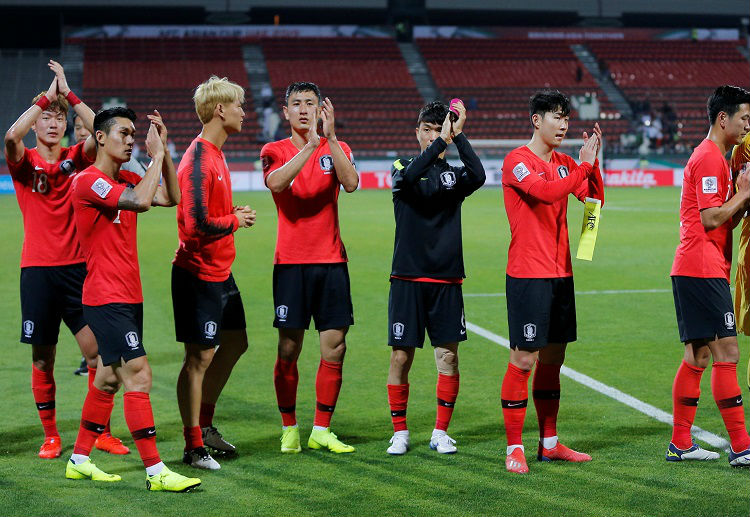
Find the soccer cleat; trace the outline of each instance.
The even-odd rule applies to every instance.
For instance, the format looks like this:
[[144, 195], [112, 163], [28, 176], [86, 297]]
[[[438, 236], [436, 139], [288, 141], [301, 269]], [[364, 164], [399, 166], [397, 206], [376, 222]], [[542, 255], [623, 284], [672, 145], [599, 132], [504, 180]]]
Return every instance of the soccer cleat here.
[[61, 443], [59, 435], [58, 436], [46, 438], [40, 449], [38, 454], [40, 458], [47, 459], [51, 459], [59, 457], [61, 454]]
[[88, 376], [88, 367], [86, 359], [82, 357], [81, 362], [79, 366], [75, 371], [74, 369], [74, 375], [81, 376]]
[[666, 460], [674, 462], [686, 460], [715, 460], [721, 456], [717, 453], [703, 449], [693, 442], [691, 446], [687, 449], [680, 449], [670, 442], [666, 454]]
[[218, 470], [221, 468], [219, 463], [214, 460], [204, 447], [199, 447], [188, 451], [184, 451], [182, 462], [193, 467], [209, 470]]
[[430, 449], [435, 450], [439, 453], [444, 454], [452, 454], [456, 453], [457, 449], [455, 446], [456, 441], [445, 433], [440, 434], [433, 434], [429, 444]]
[[308, 441], [308, 447], [312, 449], [320, 449], [324, 447], [335, 453], [347, 453], [354, 452], [355, 448], [338, 440], [336, 435], [327, 428], [324, 430], [319, 430], [313, 429]]
[[403, 455], [409, 450], [410, 446], [410, 437], [408, 431], [399, 431], [395, 432], [390, 441], [391, 446], [387, 449], [386, 453], [393, 455]]
[[65, 476], [68, 479], [76, 480], [87, 479], [100, 482], [116, 482], [121, 480], [120, 475], [110, 474], [105, 472], [100, 469], [89, 459], [83, 463], [79, 464], [75, 464], [72, 459], [67, 462]]
[[302, 449], [301, 449], [299, 428], [296, 426], [290, 426], [283, 429], [281, 439], [281, 453], [300, 453]]
[[94, 444], [97, 449], [112, 454], [122, 455], [129, 454], [130, 449], [122, 443], [122, 440], [113, 436], [109, 433], [102, 433], [96, 440]]
[[224, 454], [234, 454], [236, 451], [236, 447], [225, 440], [220, 432], [213, 426], [209, 426], [201, 428], [202, 434], [202, 438], [204, 445]]
[[575, 451], [558, 442], [556, 446], [550, 449], [545, 449], [540, 442], [539, 446], [537, 458], [538, 461], [557, 461], [580, 462], [587, 462], [592, 460], [591, 456], [587, 454]]
[[729, 458], [729, 464], [734, 467], [750, 467], [750, 448], [744, 450], [736, 454], [730, 447]]
[[525, 474], [529, 472], [529, 469], [525, 458], [524, 451], [520, 448], [515, 448], [512, 453], [506, 456], [506, 470], [510, 472], [521, 474]]
[[146, 475], [146, 486], [147, 490], [154, 491], [187, 492], [197, 488], [201, 485], [201, 480], [197, 478], [188, 478], [170, 470], [165, 465], [161, 472], [153, 476]]

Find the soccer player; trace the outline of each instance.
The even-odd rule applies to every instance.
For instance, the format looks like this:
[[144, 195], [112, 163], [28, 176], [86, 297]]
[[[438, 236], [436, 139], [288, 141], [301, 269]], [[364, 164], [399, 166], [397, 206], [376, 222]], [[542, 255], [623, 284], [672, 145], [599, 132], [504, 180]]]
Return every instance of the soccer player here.
[[[334, 106], [328, 98], [322, 100], [318, 86], [308, 82], [296, 82], [288, 86], [285, 97], [284, 115], [291, 124], [291, 138], [266, 144], [261, 151], [265, 183], [271, 191], [278, 211], [278, 228], [273, 277], [273, 292], [275, 308], [274, 326], [279, 329], [278, 356], [274, 371], [274, 382], [282, 422], [281, 453], [299, 453], [301, 449], [295, 410], [298, 379], [297, 360], [302, 347], [304, 335], [312, 317], [319, 333], [321, 358], [316, 379], [316, 406], [314, 426], [307, 444], [312, 449], [326, 448], [335, 453], [352, 453], [355, 448], [343, 443], [329, 429], [342, 381], [342, 367], [346, 348], [345, 337], [353, 319], [346, 251], [340, 236], [337, 201], [341, 186], [347, 193], [356, 190], [359, 180], [350, 148], [335, 136]], [[318, 119], [322, 119], [323, 138], [318, 135]]]
[[741, 88], [725, 85], [716, 89], [708, 99], [707, 109], [710, 128], [707, 136], [693, 152], [685, 168], [680, 205], [680, 243], [677, 248], [671, 272], [674, 299], [680, 339], [685, 344], [684, 357], [673, 382], [673, 434], [666, 453], [666, 461], [715, 460], [720, 454], [703, 449], [693, 442], [690, 432], [695, 416], [700, 393], [701, 376], [712, 358], [711, 389], [729, 435], [731, 447], [728, 459], [731, 466], [750, 466], [750, 438], [746, 428], [741, 394], [736, 371], [739, 354], [733, 306], [729, 285], [732, 254], [732, 232], [750, 205], [750, 175], [744, 170], [733, 180], [725, 155], [750, 131], [750, 92]]
[[595, 124], [592, 135], [583, 134], [584, 143], [579, 153], [579, 166], [572, 157], [556, 152], [567, 134], [570, 109], [570, 100], [557, 90], [542, 90], [531, 96], [529, 104], [533, 135], [529, 143], [513, 150], [505, 157], [502, 170], [504, 203], [511, 231], [506, 277], [506, 290], [510, 345], [510, 360], [502, 384], [501, 400], [507, 440], [506, 468], [509, 472], [528, 473], [522, 440], [522, 431], [528, 399], [528, 381], [532, 369], [536, 365], [532, 386], [534, 404], [537, 412], [540, 435], [537, 457], [539, 461], [562, 460], [576, 462], [591, 461], [590, 455], [571, 450], [558, 441], [556, 425], [560, 395], [560, 370], [564, 360], [567, 344], [577, 339], [574, 290], [567, 223], [568, 194], [573, 194], [583, 202], [588, 197], [604, 200], [603, 182], [596, 157], [602, 136], [599, 126]]
[[[461, 102], [455, 105], [459, 115], [452, 124], [447, 105], [436, 100], [424, 106], [419, 113], [416, 132], [421, 154], [410, 160], [395, 160], [391, 171], [393, 198], [396, 227], [389, 299], [389, 344], [392, 348], [387, 389], [394, 431], [387, 452], [393, 455], [404, 455], [411, 445], [406, 420], [409, 386], [408, 375], [417, 349], [423, 346], [426, 326], [433, 347], [438, 374], [437, 387], [437, 415], [429, 446], [441, 454], [456, 453], [455, 441], [447, 433], [459, 389], [458, 342], [467, 340], [461, 284], [465, 276], [462, 253], [461, 208], [464, 199], [484, 184], [486, 177], [482, 164], [462, 130], [466, 120], [466, 110]], [[455, 142], [463, 167], [452, 167], [445, 159], [446, 147]]]
[[[68, 109], [71, 105], [83, 125], [93, 128], [94, 112], [69, 89], [63, 67], [51, 59], [48, 65], [55, 75], [48, 89], [35, 97], [32, 105], [14, 123], [5, 134], [5, 154], [24, 221], [24, 239], [21, 261], [21, 303], [22, 317], [21, 342], [30, 344], [32, 349], [32, 390], [46, 438], [39, 451], [39, 457], [47, 459], [61, 456], [61, 443], [56, 423], [56, 412], [54, 367], [60, 323], [64, 321], [76, 339], [91, 373], [96, 368], [97, 342], [84, 318], [81, 297], [86, 268], [74, 224], [70, 188], [74, 174], [86, 168], [94, 161], [95, 141], [89, 138], [71, 147], [62, 147], [61, 142], [66, 130]], [[119, 439], [112, 437], [108, 428], [97, 443], [97, 448], [119, 454], [126, 454], [128, 450]], [[30, 129], [36, 133], [36, 148], [26, 149], [22, 140]]]
[[179, 243], [172, 269], [172, 296], [177, 341], [184, 342], [185, 358], [177, 382], [177, 397], [184, 428], [185, 447], [183, 462], [194, 467], [215, 470], [221, 467], [203, 447], [208, 446], [221, 453], [235, 453], [235, 447], [224, 439], [212, 422], [216, 402], [236, 363], [248, 347], [243, 303], [230, 269], [235, 257], [234, 231], [254, 225], [256, 212], [247, 206], [233, 206], [230, 174], [221, 148], [229, 135], [241, 132], [243, 116], [244, 89], [230, 80], [213, 76], [197, 88], [194, 95], [195, 108], [203, 127], [183, 156], [178, 169], [181, 201], [177, 209]]
[[[134, 141], [136, 115], [131, 109], [116, 107], [99, 111], [94, 120], [93, 129], [98, 148], [94, 164], [76, 176], [72, 188], [76, 226], [88, 269], [83, 289], [84, 315], [99, 344], [98, 368], [84, 403], [78, 436], [65, 472], [67, 479], [89, 479], [106, 482], [120, 481], [120, 477], [101, 471], [91, 462], [89, 455], [93, 444], [110, 417], [115, 392], [124, 384], [124, 415], [146, 470], [146, 487], [153, 491], [187, 491], [200, 485], [200, 479], [187, 478], [169, 470], [160, 459], [156, 444], [156, 433], [149, 395], [152, 381], [151, 371], [142, 342], [143, 328], [143, 301], [137, 251], [137, 213], [146, 211], [152, 206], [175, 206], [181, 198], [173, 163], [165, 151], [167, 130], [158, 112], [148, 116], [151, 122], [146, 140], [146, 149], [153, 160], [143, 178], [120, 167], [130, 158]], [[164, 185], [158, 185], [161, 176]]]

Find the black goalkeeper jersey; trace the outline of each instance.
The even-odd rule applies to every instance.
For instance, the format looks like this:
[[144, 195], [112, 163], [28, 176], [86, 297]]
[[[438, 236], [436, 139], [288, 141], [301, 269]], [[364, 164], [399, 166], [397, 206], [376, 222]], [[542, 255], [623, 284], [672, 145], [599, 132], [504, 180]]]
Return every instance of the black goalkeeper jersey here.
[[448, 146], [440, 136], [423, 152], [418, 157], [408, 160], [396, 160], [392, 167], [392, 189], [396, 226], [392, 270], [392, 276], [450, 279], [465, 277], [462, 247], [461, 218], [461, 207], [463, 200], [484, 184], [486, 177], [482, 164], [465, 135], [461, 132], [454, 140], [460, 159], [464, 165], [460, 167], [451, 166], [439, 156]]

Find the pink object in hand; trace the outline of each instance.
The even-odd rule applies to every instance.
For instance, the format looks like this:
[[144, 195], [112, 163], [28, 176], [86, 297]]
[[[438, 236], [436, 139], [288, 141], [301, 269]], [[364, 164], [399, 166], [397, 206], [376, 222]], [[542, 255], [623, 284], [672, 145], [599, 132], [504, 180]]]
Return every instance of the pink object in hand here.
[[459, 115], [458, 111], [453, 107], [457, 103], [462, 103], [461, 99], [457, 98], [454, 98], [450, 100], [449, 106], [449, 110], [451, 113], [451, 119], [452, 121], [456, 121], [458, 119]]

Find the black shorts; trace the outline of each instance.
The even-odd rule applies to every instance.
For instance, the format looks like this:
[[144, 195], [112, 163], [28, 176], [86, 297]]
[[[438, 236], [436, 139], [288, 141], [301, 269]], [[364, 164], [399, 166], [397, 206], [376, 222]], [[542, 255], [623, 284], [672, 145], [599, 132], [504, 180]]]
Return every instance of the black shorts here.
[[691, 340], [705, 339], [712, 340], [723, 337], [736, 336], [736, 324], [733, 303], [728, 282], [725, 278], [700, 278], [681, 276], [671, 276], [680, 341], [684, 343]]
[[201, 280], [185, 269], [173, 265], [171, 285], [176, 337], [177, 342], [197, 344], [213, 347], [220, 344], [219, 338], [221, 330], [244, 330], [246, 326], [244, 309], [240, 293], [231, 273], [226, 281], [214, 282]]
[[530, 350], [537, 350], [544, 347], [549, 343], [569, 343], [577, 340], [577, 330], [574, 287], [573, 277], [553, 278], [516, 278], [506, 275], [506, 295], [510, 344], [511, 348]]
[[439, 283], [410, 281], [392, 278], [389, 296], [388, 319], [388, 346], [423, 348], [426, 327], [432, 346], [439, 346], [450, 343], [455, 343], [467, 340], [464, 313], [464, 308], [461, 285]]
[[135, 358], [146, 355], [142, 340], [143, 328], [143, 304], [111, 303], [99, 306], [84, 305], [83, 310], [85, 318], [97, 341], [99, 354], [105, 366], [120, 362], [121, 357], [125, 362]]
[[311, 316], [315, 322], [315, 327], [318, 331], [348, 327], [354, 324], [348, 269], [346, 263], [335, 263], [333, 264], [275, 264], [273, 272], [273, 294], [275, 309], [274, 327], [280, 328], [305, 329], [309, 327]]
[[21, 342], [36, 345], [57, 345], [60, 325], [62, 320], [75, 336], [86, 324], [82, 308], [82, 288], [87, 272], [84, 263], [60, 266], [35, 266], [21, 268], [20, 287], [22, 319]]

